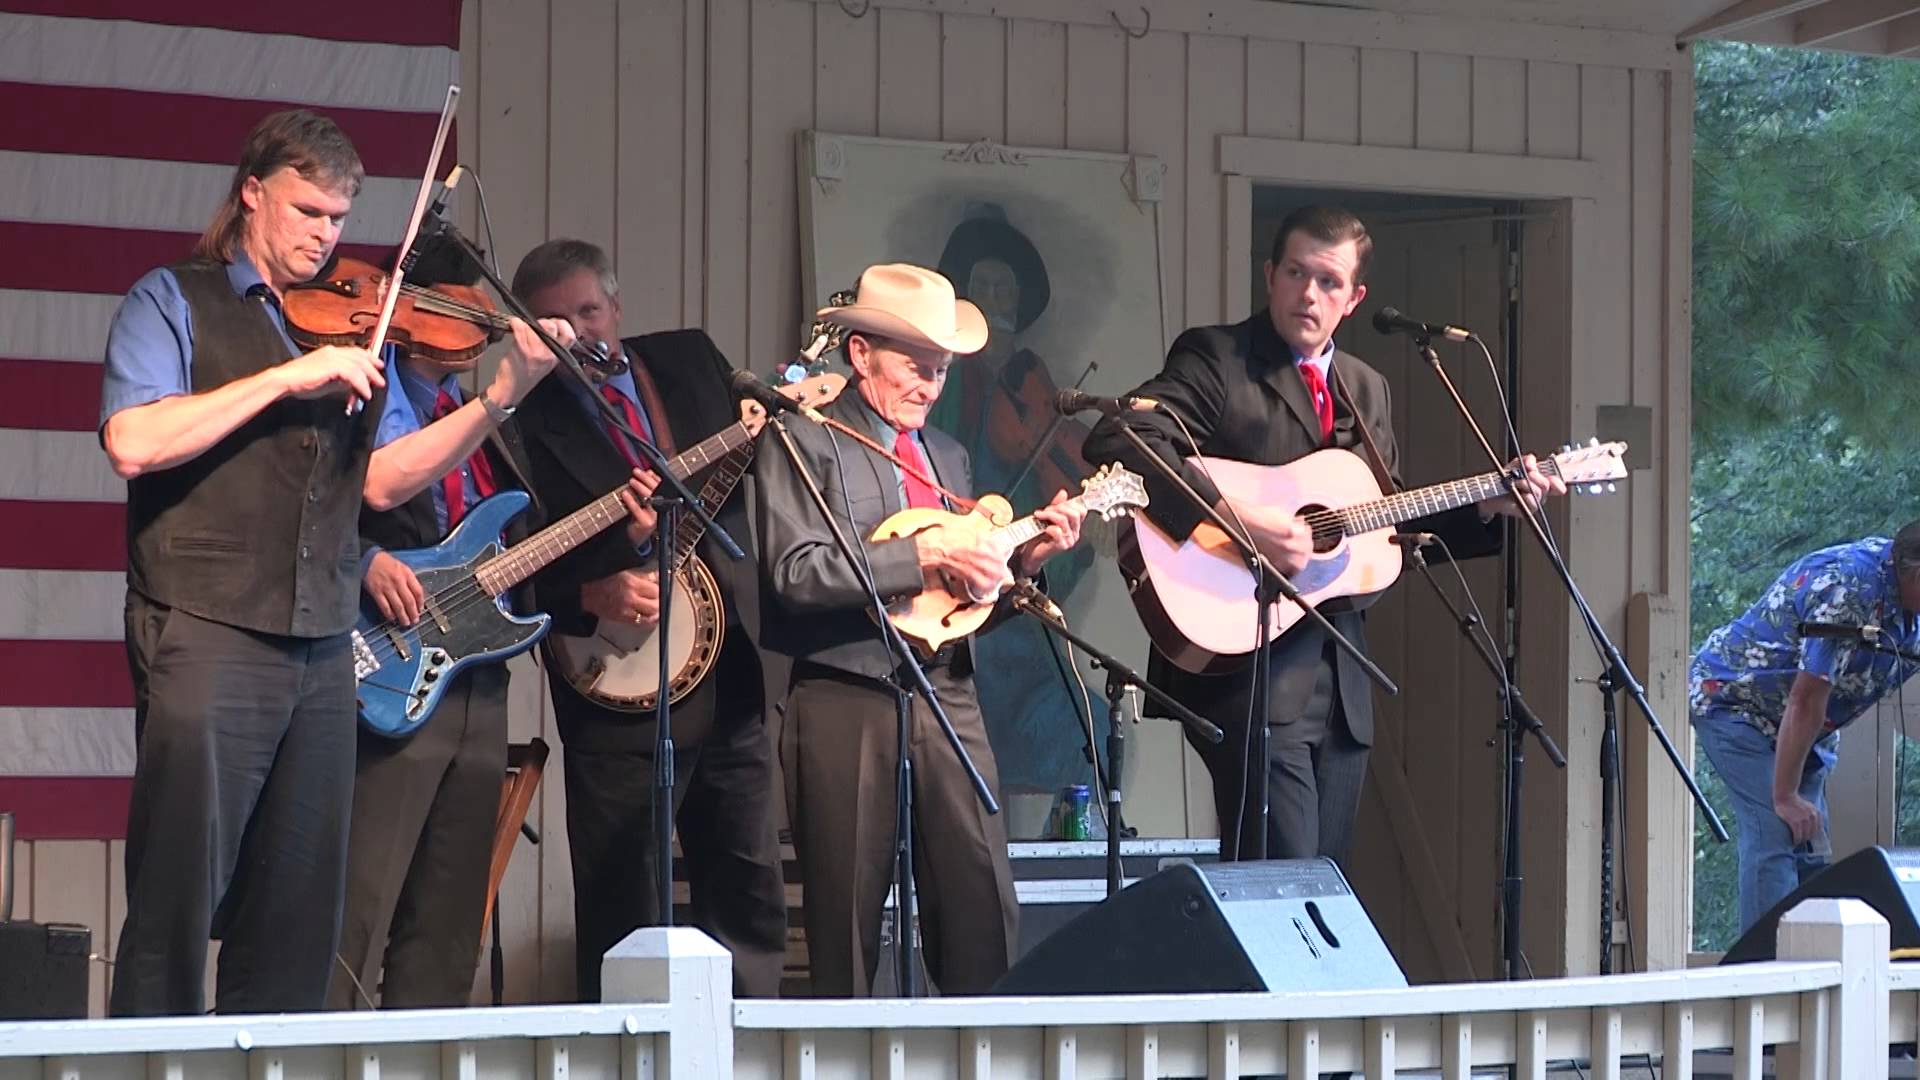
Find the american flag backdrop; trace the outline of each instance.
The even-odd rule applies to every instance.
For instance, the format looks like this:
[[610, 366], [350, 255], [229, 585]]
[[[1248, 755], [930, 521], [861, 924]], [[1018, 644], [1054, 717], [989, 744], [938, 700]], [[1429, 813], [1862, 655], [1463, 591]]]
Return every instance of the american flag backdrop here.
[[[226, 189], [246, 131], [262, 116], [281, 107], [311, 106], [335, 118], [355, 143], [369, 173], [343, 238], [342, 252], [379, 258], [397, 243], [426, 161], [447, 85], [457, 80], [460, 0], [338, 0], [322, 5], [201, 0], [0, 0], [0, 811], [13, 810], [21, 839], [102, 839], [122, 837], [134, 751], [130, 685], [123, 647], [125, 482], [114, 475], [96, 438], [103, 354], [109, 324], [121, 294], [146, 270], [184, 257]], [[457, 159], [451, 143], [443, 154], [444, 169]]]

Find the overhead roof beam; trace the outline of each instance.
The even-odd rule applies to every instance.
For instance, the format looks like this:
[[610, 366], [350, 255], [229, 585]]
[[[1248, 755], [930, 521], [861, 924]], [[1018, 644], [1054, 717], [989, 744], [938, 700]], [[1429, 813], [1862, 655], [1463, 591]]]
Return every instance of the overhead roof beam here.
[[1821, 4], [1824, 0], [1737, 0], [1716, 14], [1706, 17], [1681, 32], [1678, 37], [1682, 42], [1704, 37], [1728, 37], [1748, 26], [1795, 13]]
[[1885, 27], [1885, 38], [1884, 45], [1887, 56], [1920, 57], [1920, 15], [1909, 15], [1888, 23]]
[[1920, 0], [1829, 0], [1796, 17], [1794, 43], [1803, 46], [1818, 46], [1844, 36], [1885, 24], [1920, 11]]

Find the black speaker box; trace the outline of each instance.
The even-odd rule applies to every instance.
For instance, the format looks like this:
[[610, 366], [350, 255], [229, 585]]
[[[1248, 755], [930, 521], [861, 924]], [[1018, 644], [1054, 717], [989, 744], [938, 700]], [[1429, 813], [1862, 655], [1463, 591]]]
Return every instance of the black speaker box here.
[[1920, 905], [1920, 849], [1886, 849], [1872, 846], [1835, 863], [1805, 883], [1760, 918], [1723, 957], [1721, 964], [1774, 960], [1779, 920], [1800, 901], [1811, 898], [1857, 898], [1869, 904], [1889, 922], [1891, 948], [1920, 947], [1920, 922], [1916, 922], [1915, 911]]
[[1329, 859], [1172, 866], [1127, 888], [1072, 920], [1031, 949], [992, 990], [995, 994], [1020, 995], [1344, 990], [1406, 987], [1405, 976], [1338, 869]]
[[85, 926], [10, 921], [0, 923], [0, 1020], [61, 1019], [85, 1019], [88, 1013], [88, 959], [92, 932]]

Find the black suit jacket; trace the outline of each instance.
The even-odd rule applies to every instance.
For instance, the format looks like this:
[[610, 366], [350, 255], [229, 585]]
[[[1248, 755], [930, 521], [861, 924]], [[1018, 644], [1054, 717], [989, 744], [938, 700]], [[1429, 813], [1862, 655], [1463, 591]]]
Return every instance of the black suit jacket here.
[[[755, 467], [761, 559], [767, 590], [763, 614], [763, 646], [791, 657], [876, 679], [889, 677], [895, 667], [870, 614], [871, 605], [857, 576], [843, 557], [782, 446], [772, 434], [765, 436]], [[886, 603], [920, 593], [924, 578], [911, 537], [874, 542], [866, 539], [880, 523], [903, 507], [892, 464], [854, 441], [817, 424], [797, 419], [786, 424], [804, 461], [814, 475], [847, 536], [863, 549], [878, 592]], [[919, 432], [935, 478], [959, 495], [973, 495], [969, 456], [957, 440], [929, 426]], [[869, 414], [851, 383], [839, 398], [821, 411], [865, 433]], [[970, 650], [961, 642], [953, 661], [959, 675], [972, 672]]]
[[[1171, 536], [1184, 539], [1205, 516], [1120, 433], [1119, 423], [1128, 425], [1210, 503], [1219, 500], [1218, 489], [1186, 460], [1187, 441], [1167, 412], [1186, 422], [1201, 454], [1267, 465], [1283, 465], [1324, 447], [1312, 401], [1286, 342], [1281, 340], [1265, 308], [1239, 324], [1191, 328], [1176, 338], [1162, 371], [1133, 392], [1159, 400], [1163, 409], [1101, 420], [1087, 439], [1082, 454], [1095, 464], [1116, 460], [1144, 476], [1149, 494], [1148, 516]], [[1337, 351], [1332, 370], [1335, 422], [1331, 445], [1367, 455], [1358, 426], [1366, 424], [1395, 487], [1402, 485], [1387, 380], [1358, 357]], [[1155, 649], [1148, 678], [1223, 726], [1242, 727], [1251, 685], [1251, 666], [1219, 676], [1194, 675], [1171, 664]], [[1311, 694], [1326, 640], [1315, 624], [1302, 622], [1274, 643], [1272, 723], [1296, 719]], [[1461, 557], [1497, 551], [1500, 529], [1480, 523], [1476, 509], [1467, 507], [1409, 524], [1414, 529], [1442, 533]], [[1340, 696], [1351, 733], [1365, 746], [1373, 742], [1372, 687], [1358, 664], [1342, 653], [1337, 661]], [[1353, 604], [1338, 602], [1321, 606], [1336, 629], [1365, 649], [1363, 617]]]

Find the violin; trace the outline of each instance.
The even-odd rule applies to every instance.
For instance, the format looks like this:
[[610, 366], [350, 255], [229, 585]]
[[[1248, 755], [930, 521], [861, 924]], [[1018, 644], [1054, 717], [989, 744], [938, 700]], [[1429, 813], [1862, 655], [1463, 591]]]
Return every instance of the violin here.
[[[403, 281], [387, 336], [389, 342], [412, 355], [458, 370], [470, 366], [485, 349], [510, 331], [510, 320], [478, 286], [447, 284], [429, 287]], [[389, 274], [362, 260], [341, 257], [321, 276], [285, 290], [283, 311], [290, 336], [307, 349], [328, 345], [366, 346], [380, 315]], [[625, 371], [627, 362], [610, 354], [603, 343], [580, 340], [569, 351], [606, 377]]]

